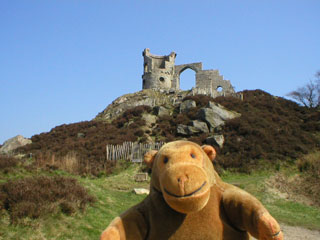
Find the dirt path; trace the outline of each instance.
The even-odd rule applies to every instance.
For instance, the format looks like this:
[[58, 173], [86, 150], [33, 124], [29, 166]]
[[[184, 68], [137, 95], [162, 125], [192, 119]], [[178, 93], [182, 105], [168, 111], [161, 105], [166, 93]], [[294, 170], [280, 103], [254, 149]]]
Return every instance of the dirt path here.
[[[320, 232], [315, 230], [310, 230], [305, 228], [299, 227], [294, 227], [282, 224], [281, 223], [281, 228], [283, 232], [284, 236], [284, 240], [320, 240]], [[253, 239], [255, 239], [254, 237]]]
[[320, 232], [315, 230], [311, 230], [300, 227], [294, 227], [281, 224], [281, 227], [284, 234], [284, 239], [287, 240], [320, 240]]

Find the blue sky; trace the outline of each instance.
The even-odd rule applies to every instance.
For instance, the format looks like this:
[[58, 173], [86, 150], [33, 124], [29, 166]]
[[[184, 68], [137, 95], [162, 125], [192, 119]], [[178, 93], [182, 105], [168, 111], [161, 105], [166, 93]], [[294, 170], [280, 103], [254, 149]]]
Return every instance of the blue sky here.
[[[9, 138], [21, 134], [26, 137], [45, 132], [58, 125], [88, 120], [92, 119], [116, 98], [124, 94], [141, 90], [143, 67], [142, 50], [147, 47], [155, 55], [166, 55], [173, 51], [177, 53], [176, 64], [203, 62], [203, 69], [219, 69], [220, 73], [234, 85], [237, 91], [248, 89], [261, 89], [278, 96], [284, 96], [290, 91], [307, 83], [320, 68], [320, 1], [316, 0], [242, 0], [201, 1], [179, 0], [128, 0], [124, 1], [98, 0], [0, 0], [0, 144]], [[184, 89], [191, 88], [195, 83], [193, 71], [187, 70], [181, 74], [181, 84]]]

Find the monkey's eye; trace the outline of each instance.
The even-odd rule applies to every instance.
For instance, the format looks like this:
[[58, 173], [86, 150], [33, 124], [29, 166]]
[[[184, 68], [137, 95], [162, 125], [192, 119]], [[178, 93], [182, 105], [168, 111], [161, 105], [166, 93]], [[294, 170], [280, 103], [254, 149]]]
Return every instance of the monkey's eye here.
[[196, 158], [195, 154], [191, 153], [190, 155], [192, 158]]
[[169, 159], [166, 157], [163, 159], [164, 164], [165, 163], [166, 164], [167, 163]]

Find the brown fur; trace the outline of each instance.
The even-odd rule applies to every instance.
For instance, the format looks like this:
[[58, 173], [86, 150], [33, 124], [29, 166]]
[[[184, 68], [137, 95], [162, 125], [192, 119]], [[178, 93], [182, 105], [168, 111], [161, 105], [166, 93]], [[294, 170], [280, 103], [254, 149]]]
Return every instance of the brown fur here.
[[145, 161], [152, 169], [152, 176], [150, 186], [150, 194], [142, 202], [131, 208], [113, 220], [101, 236], [101, 240], [115, 240], [164, 239], [177, 240], [181, 239], [218, 240], [247, 240], [251, 235], [262, 240], [283, 240], [279, 225], [258, 200], [251, 195], [238, 188], [223, 182], [214, 169], [211, 161], [215, 158], [216, 152], [211, 146], [200, 146], [194, 143], [186, 141], [175, 141], [165, 145], [158, 151], [150, 151], [145, 156]]

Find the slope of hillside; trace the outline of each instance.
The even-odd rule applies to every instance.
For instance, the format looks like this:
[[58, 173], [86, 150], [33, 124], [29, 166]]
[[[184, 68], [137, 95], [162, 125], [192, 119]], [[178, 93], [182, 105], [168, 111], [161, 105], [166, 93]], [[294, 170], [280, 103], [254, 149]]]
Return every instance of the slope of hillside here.
[[145, 89], [135, 93], [126, 94], [117, 98], [101, 112], [96, 116], [94, 120], [98, 120], [111, 121], [119, 117], [126, 111], [134, 108], [138, 106], [148, 106], [152, 108], [158, 106], [165, 106], [170, 109], [170, 108], [174, 107], [175, 103], [179, 102], [180, 100], [188, 95], [190, 91], [184, 91], [168, 93], [163, 91], [155, 91], [151, 89]]
[[281, 98], [273, 96], [260, 90], [254, 91], [244, 91], [244, 100], [242, 101], [232, 98], [219, 98], [215, 100], [230, 109], [238, 111], [242, 114], [241, 118], [230, 120], [226, 125], [223, 130], [226, 140], [224, 147], [220, 153], [220, 162], [225, 168], [230, 166], [247, 169], [252, 165], [262, 164], [255, 161], [260, 159], [275, 163], [280, 164], [279, 160], [284, 161], [293, 161], [302, 154], [314, 151], [320, 147], [319, 133], [320, 129], [320, 112], [313, 109], [302, 107], [291, 101]]
[[[35, 163], [39, 166], [62, 168], [67, 171], [79, 174], [90, 174], [97, 175], [103, 173], [110, 173], [113, 163], [107, 163], [104, 161], [105, 157], [105, 150], [106, 144], [120, 144], [125, 141], [136, 141], [140, 133], [138, 124], [144, 125], [144, 121], [136, 122], [134, 126], [126, 128], [119, 127], [115, 124], [108, 123], [101, 121], [87, 121], [83, 122], [58, 126], [54, 128], [49, 132], [31, 136], [32, 144], [27, 145], [19, 149], [19, 151], [28, 154], [32, 153], [33, 158], [37, 161]], [[139, 117], [139, 116], [145, 108], [136, 108], [134, 113]]]
[[168, 141], [181, 138], [177, 132], [177, 125], [182, 123], [187, 124], [192, 120], [198, 118], [198, 113], [200, 108], [208, 104], [209, 100], [220, 104], [229, 109], [240, 113], [241, 117], [228, 120], [223, 127], [214, 129], [214, 133], [209, 134], [205, 133], [191, 136], [187, 139], [203, 144], [209, 136], [216, 133], [223, 135], [225, 140], [223, 148], [216, 147], [218, 154], [217, 163], [224, 168], [236, 168], [242, 171], [250, 171], [250, 169], [265, 167], [269, 163], [276, 164], [279, 168], [280, 165], [288, 162], [292, 162], [298, 157], [319, 148], [320, 112], [315, 110], [302, 107], [291, 101], [281, 98], [273, 96], [260, 90], [253, 91], [243, 91], [244, 100], [230, 97], [229, 98], [221, 97], [214, 99], [204, 96], [188, 97], [184, 99], [192, 99], [197, 102], [197, 106], [186, 113], [180, 113], [176, 112], [171, 116], [165, 116], [159, 119], [158, 123], [159, 127], [155, 131], [157, 137], [162, 136]]
[[[41, 166], [51, 166], [60, 161], [69, 166], [73, 172], [83, 174], [90, 173], [96, 175], [110, 172], [112, 163], [105, 163], [105, 144], [120, 144], [125, 141], [170, 141], [180, 139], [188, 139], [200, 144], [207, 143], [210, 137], [217, 134], [223, 135], [225, 140], [223, 148], [216, 147], [218, 154], [217, 164], [224, 168], [233, 168], [246, 172], [254, 168], [260, 168], [272, 164], [278, 168], [283, 164], [293, 162], [299, 156], [319, 148], [320, 112], [302, 107], [291, 101], [273, 96], [260, 90], [243, 92], [244, 100], [220, 97], [215, 99], [205, 96], [188, 96], [183, 98], [177, 95], [174, 100], [170, 102], [170, 94], [159, 92], [153, 96], [158, 99], [165, 99], [160, 103], [164, 113], [160, 114], [159, 106], [137, 106], [121, 111], [117, 116], [106, 121], [102, 111], [95, 120], [59, 126], [54, 128], [50, 132], [32, 136], [32, 144], [23, 147], [20, 151], [33, 154]], [[207, 106], [210, 102], [216, 102], [231, 110], [241, 113], [241, 117], [236, 118], [226, 121], [224, 125], [217, 126], [210, 132], [195, 132], [187, 134], [182, 134], [178, 130], [178, 125], [188, 126], [195, 120], [199, 120], [199, 111]], [[193, 100], [195, 105], [184, 111], [180, 111], [181, 103], [187, 100]], [[133, 101], [137, 96], [133, 94], [122, 99], [117, 105]], [[150, 95], [139, 92], [138, 97], [144, 99]], [[113, 112], [111, 104], [104, 112]]]

